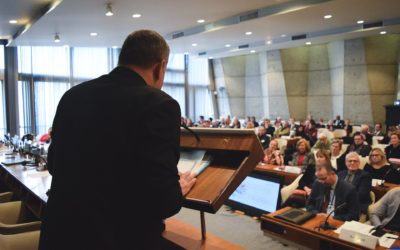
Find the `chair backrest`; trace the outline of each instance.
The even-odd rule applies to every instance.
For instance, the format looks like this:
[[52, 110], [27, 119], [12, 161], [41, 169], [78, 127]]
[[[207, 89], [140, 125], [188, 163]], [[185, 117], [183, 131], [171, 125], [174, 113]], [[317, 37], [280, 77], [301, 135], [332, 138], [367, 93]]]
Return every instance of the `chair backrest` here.
[[35, 231], [7, 235], [4, 235], [0, 234], [0, 249], [5, 250], [37, 250], [39, 246], [39, 240], [40, 232], [41, 231], [37, 230]]
[[278, 142], [279, 147], [280, 149], [284, 147], [286, 147], [287, 143], [287, 139], [280, 138], [276, 138], [276, 139]]
[[379, 140], [381, 140], [385, 137], [381, 136], [373, 136], [372, 139], [372, 145], [374, 148], [376, 144], [377, 146], [379, 144]]
[[373, 145], [372, 148], [379, 148], [384, 152], [385, 152], [385, 148], [390, 144], [375, 144], [377, 145]]
[[334, 138], [341, 138], [346, 136], [347, 134], [345, 129], [335, 129], [333, 132]]
[[352, 128], [352, 134], [354, 134], [356, 132], [360, 132], [361, 130], [361, 126], [359, 126], [353, 125]]
[[341, 153], [342, 153], [346, 152], [349, 146], [349, 144], [342, 144]]
[[360, 157], [360, 164], [359, 168], [362, 169], [363, 169], [366, 164], [369, 163], [369, 157], [367, 156], [365, 157]]

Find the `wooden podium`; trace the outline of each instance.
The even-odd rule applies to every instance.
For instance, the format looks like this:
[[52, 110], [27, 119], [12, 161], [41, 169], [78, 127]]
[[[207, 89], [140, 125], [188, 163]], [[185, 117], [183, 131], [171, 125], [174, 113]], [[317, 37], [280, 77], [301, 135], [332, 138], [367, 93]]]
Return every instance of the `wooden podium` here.
[[212, 159], [210, 164], [197, 178], [197, 182], [191, 191], [185, 196], [184, 207], [199, 210], [201, 217], [202, 237], [205, 238], [205, 231], [204, 212], [216, 213], [219, 209], [229, 197], [258, 164], [263, 156], [263, 150], [258, 138], [254, 130], [240, 129], [223, 129], [201, 128], [191, 128], [192, 132], [182, 129], [181, 132], [180, 146], [182, 150], [206, 150], [206, 154], [211, 155]]

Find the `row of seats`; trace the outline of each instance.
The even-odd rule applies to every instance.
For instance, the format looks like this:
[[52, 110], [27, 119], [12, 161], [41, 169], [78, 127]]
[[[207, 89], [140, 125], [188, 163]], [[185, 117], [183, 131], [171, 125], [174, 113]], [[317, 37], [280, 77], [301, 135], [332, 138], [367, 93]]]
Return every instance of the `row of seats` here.
[[24, 212], [24, 207], [22, 201], [11, 201], [13, 194], [12, 192], [7, 192], [3, 193], [0, 193], [0, 250], [37, 250], [38, 248], [40, 231], [41, 221], [27, 222], [23, 222]]

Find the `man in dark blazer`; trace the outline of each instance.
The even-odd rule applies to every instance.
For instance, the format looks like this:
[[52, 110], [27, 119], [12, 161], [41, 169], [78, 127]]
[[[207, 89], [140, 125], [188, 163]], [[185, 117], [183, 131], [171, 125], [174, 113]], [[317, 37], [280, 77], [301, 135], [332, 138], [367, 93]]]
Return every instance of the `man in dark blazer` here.
[[[307, 211], [314, 213], [322, 213], [327, 214], [334, 211], [333, 217], [336, 219], [344, 221], [358, 220], [360, 211], [358, 195], [354, 187], [350, 184], [339, 179], [336, 174], [329, 161], [325, 160], [318, 160], [316, 164], [316, 169], [315, 174], [317, 178], [312, 187], [312, 190], [306, 206]], [[346, 204], [335, 211], [338, 206], [342, 206], [342, 204]]]
[[161, 91], [169, 53], [169, 47], [163, 38], [155, 31], [141, 30], [131, 33], [123, 44], [119, 59], [119, 66], [110, 73], [76, 86], [67, 91], [59, 103], [53, 124], [52, 141], [48, 156], [48, 169], [53, 178], [41, 230], [40, 246], [41, 250], [88, 249], [104, 250], [132, 248], [139, 249], [164, 249], [161, 235], [164, 228], [163, 220], [177, 213], [182, 205], [182, 196], [190, 190], [196, 180], [193, 176], [186, 174], [179, 176], [177, 169], [177, 164], [179, 157], [180, 123], [181, 118], [179, 104], [167, 94]]
[[357, 191], [360, 201], [360, 209], [362, 214], [367, 214], [368, 210], [368, 206], [373, 202], [371, 201], [370, 192], [372, 188], [372, 179], [371, 175], [367, 172], [359, 169], [360, 165], [360, 156], [355, 152], [351, 152], [346, 155], [346, 162], [347, 170], [340, 171], [338, 174], [339, 179], [343, 180], [353, 185]]

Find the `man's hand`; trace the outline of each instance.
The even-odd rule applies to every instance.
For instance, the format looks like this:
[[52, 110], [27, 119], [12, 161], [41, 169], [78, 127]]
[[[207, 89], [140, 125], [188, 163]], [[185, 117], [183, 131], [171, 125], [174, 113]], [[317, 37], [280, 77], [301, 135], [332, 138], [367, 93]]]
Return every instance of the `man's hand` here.
[[184, 195], [185, 196], [191, 189], [195, 183], [197, 179], [196, 180], [195, 175], [193, 172], [191, 175], [190, 171], [187, 171], [187, 172], [180, 174], [182, 173], [179, 173], [180, 177], [180, 181], [179, 179], [181, 189], [182, 191], [182, 195]]

